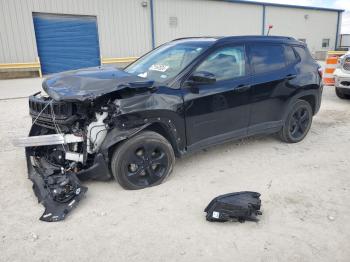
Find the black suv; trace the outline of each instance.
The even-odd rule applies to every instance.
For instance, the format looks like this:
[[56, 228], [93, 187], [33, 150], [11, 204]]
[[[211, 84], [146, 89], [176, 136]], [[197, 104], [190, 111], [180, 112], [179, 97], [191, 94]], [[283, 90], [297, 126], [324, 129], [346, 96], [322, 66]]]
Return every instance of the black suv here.
[[86, 190], [78, 181], [86, 178], [105, 179], [113, 177], [126, 189], [139, 189], [159, 184], [169, 175], [175, 162], [175, 157], [216, 144], [253, 135], [278, 133], [283, 142], [293, 143], [301, 141], [309, 131], [313, 116], [319, 110], [322, 90], [318, 64], [313, 60], [305, 44], [289, 37], [255, 36], [239, 36], [235, 37], [207, 37], [178, 39], [165, 44], [150, 52], [122, 70], [111, 67], [90, 68], [53, 75], [43, 82], [43, 88], [48, 95], [36, 94], [30, 97], [29, 102], [33, 124], [29, 137], [19, 141], [26, 148], [30, 178], [34, 183], [37, 195], [48, 210], [41, 219], [50, 221], [62, 219], [59, 213], [53, 218], [57, 202], [64, 206], [65, 212], [75, 204], [70, 203], [78, 199]]

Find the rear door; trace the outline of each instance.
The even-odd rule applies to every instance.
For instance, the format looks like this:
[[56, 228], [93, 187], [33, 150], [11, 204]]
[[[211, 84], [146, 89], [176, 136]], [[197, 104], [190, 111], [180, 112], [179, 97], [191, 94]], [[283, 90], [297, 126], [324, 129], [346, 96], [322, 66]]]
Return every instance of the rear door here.
[[252, 96], [251, 113], [248, 133], [251, 134], [259, 133], [265, 130], [267, 131], [277, 129], [282, 125], [283, 114], [285, 105], [292, 94], [295, 90], [293, 80], [296, 76], [296, 72], [295, 67], [296, 57], [292, 48], [283, 44], [265, 43], [251, 43], [249, 46], [249, 55], [251, 63], [252, 73]]
[[216, 83], [198, 85], [195, 92], [189, 87], [183, 87], [184, 100], [185, 104], [187, 143], [189, 149], [201, 147], [216, 143], [233, 137], [246, 135], [249, 118], [250, 83], [249, 68], [244, 45], [239, 44], [219, 47], [200, 62], [196, 67], [193, 73], [200, 72], [207, 72], [215, 75]]

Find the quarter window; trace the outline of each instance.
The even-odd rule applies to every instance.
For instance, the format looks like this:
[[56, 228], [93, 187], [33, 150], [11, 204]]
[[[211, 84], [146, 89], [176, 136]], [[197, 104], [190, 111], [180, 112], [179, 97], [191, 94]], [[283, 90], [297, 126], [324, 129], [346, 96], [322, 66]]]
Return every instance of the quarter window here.
[[299, 46], [295, 46], [294, 48], [297, 53], [301, 59], [301, 61], [304, 61], [310, 58], [312, 58], [310, 53], [303, 47]]
[[329, 47], [330, 41], [330, 39], [322, 39], [322, 48], [326, 48]]
[[290, 64], [294, 63], [297, 59], [297, 58], [293, 49], [291, 46], [286, 45], [284, 49], [285, 59], [286, 57], [286, 63], [289, 64]]
[[244, 46], [236, 46], [232, 47], [227, 47], [219, 49], [215, 51], [206, 58], [197, 68], [194, 72], [208, 72], [215, 75], [217, 81], [227, 80], [243, 76], [246, 74], [245, 70], [246, 66], [245, 57], [245, 51]]
[[256, 44], [258, 45], [252, 45], [251, 48], [251, 60], [253, 68], [255, 73], [263, 73], [272, 71], [280, 69], [284, 67], [285, 67], [284, 52], [282, 45]]

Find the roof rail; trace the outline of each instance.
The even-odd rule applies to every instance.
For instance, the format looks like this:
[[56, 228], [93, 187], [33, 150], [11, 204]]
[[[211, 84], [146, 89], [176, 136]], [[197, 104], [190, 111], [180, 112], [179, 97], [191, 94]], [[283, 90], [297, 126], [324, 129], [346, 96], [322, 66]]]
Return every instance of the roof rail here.
[[203, 38], [207, 38], [218, 39], [222, 37], [212, 36], [193, 36], [191, 37], [185, 37], [177, 38], [170, 41], [174, 41], [188, 39], [194, 39]]

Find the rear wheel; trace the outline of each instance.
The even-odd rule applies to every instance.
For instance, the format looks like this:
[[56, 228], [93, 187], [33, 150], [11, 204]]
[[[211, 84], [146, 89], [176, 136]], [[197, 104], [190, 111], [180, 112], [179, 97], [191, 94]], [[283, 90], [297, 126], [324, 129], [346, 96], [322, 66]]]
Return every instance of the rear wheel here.
[[144, 188], [160, 184], [172, 171], [175, 160], [174, 152], [170, 143], [162, 136], [155, 132], [149, 131], [145, 131], [127, 140], [116, 148], [113, 154], [111, 162], [111, 170], [114, 177], [123, 188], [132, 190]]
[[279, 134], [282, 141], [289, 143], [295, 143], [300, 141], [304, 139], [308, 132], [311, 126], [313, 114], [312, 109], [309, 103], [303, 100], [297, 100], [293, 106], [292, 106], [284, 124]]

